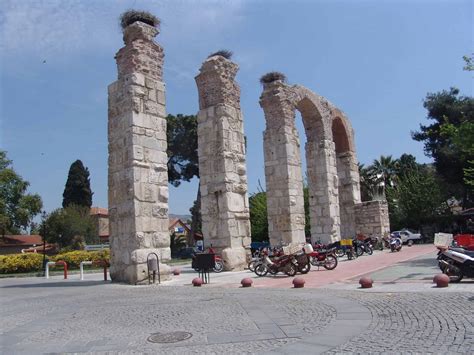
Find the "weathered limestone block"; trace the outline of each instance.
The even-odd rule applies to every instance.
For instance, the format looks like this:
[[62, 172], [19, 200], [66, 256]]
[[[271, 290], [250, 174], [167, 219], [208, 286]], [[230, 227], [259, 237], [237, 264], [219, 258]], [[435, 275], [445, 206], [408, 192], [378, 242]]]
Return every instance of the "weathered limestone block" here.
[[[124, 29], [124, 47], [118, 51], [116, 57], [118, 69], [118, 80], [109, 86], [109, 122], [108, 126], [109, 148], [109, 197], [111, 258], [111, 276], [113, 281], [135, 284], [148, 282], [146, 258], [151, 253], [156, 253], [162, 262], [170, 259], [168, 220], [168, 193], [166, 128], [164, 90], [162, 79], [163, 49], [152, 39], [159, 33], [156, 28], [141, 22], [135, 22]], [[160, 271], [163, 280], [169, 277], [169, 268], [160, 262]]]
[[243, 133], [243, 119], [240, 109], [240, 89], [234, 79], [238, 69], [237, 65], [224, 57], [217, 55], [209, 58], [204, 62], [196, 79], [199, 93], [200, 110], [198, 114], [198, 149], [200, 176], [202, 228], [205, 243], [215, 249], [222, 254], [226, 270], [242, 270], [246, 264], [246, 254], [244, 248], [250, 245], [250, 228], [247, 186], [244, 131]]
[[383, 201], [376, 200], [374, 201], [370, 201], [359, 203], [354, 205], [355, 222], [356, 226], [356, 232], [369, 236], [384, 236], [390, 233], [390, 225], [387, 201], [383, 200]]

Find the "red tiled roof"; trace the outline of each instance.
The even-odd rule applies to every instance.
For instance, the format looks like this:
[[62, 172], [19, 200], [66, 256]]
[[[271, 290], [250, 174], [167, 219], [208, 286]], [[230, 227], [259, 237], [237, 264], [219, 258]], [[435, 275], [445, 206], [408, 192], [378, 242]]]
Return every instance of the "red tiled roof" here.
[[107, 208], [95, 207], [91, 207], [90, 211], [90, 215], [99, 215], [108, 216], [108, 210]]
[[0, 243], [4, 245], [32, 245], [37, 244], [35, 245], [41, 244], [43, 243], [42, 238], [40, 235], [5, 235], [5, 238], [0, 237]]

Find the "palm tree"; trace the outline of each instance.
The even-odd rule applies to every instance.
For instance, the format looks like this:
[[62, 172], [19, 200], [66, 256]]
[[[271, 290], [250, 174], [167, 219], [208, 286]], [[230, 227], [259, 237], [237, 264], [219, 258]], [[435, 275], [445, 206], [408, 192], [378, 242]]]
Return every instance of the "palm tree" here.
[[172, 233], [170, 237], [170, 245], [171, 253], [174, 255], [181, 249], [185, 247], [186, 247], [185, 237], [181, 235], [177, 237], [175, 233]]
[[373, 174], [376, 178], [376, 181], [378, 186], [377, 193], [379, 196], [385, 198], [385, 186], [393, 186], [396, 184], [397, 176], [397, 169], [398, 161], [393, 159], [391, 155], [389, 156], [385, 156], [381, 155], [378, 161], [376, 158], [370, 168], [372, 176]]
[[377, 185], [376, 176], [372, 174], [371, 167], [365, 167], [364, 164], [358, 163], [358, 167], [360, 180], [361, 197], [362, 201], [369, 201], [373, 199], [377, 194]]

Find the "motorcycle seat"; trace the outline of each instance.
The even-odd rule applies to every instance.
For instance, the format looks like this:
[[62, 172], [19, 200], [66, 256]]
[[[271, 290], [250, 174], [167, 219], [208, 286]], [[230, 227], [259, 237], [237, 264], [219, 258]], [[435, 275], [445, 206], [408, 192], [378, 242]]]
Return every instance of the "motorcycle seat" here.
[[464, 254], [474, 258], [474, 251], [470, 251], [462, 248], [451, 247], [450, 250]]

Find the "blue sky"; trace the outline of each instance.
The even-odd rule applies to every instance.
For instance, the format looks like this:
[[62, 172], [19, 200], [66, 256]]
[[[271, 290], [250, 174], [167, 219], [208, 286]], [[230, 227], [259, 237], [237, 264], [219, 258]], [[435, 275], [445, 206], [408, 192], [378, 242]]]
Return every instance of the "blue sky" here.
[[[411, 139], [410, 132], [428, 121], [422, 103], [426, 94], [457, 86], [464, 95], [473, 95], [472, 75], [462, 70], [462, 56], [473, 52], [473, 2], [457, 0], [436, 1], [330, 0], [323, 1], [295, 0], [291, 1], [145, 0], [116, 1], [1, 0], [0, 7], [0, 146], [14, 162], [14, 169], [31, 183], [30, 191], [41, 194], [47, 212], [60, 207], [69, 165], [80, 158], [90, 171], [95, 206], [107, 207], [107, 85], [116, 80], [115, 52], [123, 45], [118, 20], [120, 13], [129, 8], [148, 10], [162, 19], [161, 33], [156, 39], [165, 49], [164, 75], [167, 88], [167, 112], [172, 113], [196, 114], [198, 110], [197, 91], [194, 78], [207, 55], [221, 48], [232, 50], [240, 69], [237, 79], [242, 91], [241, 99], [248, 145], [248, 179], [250, 193], [257, 191], [259, 179], [264, 187], [263, 148], [262, 134], [265, 125], [263, 113], [258, 103], [262, 88], [258, 81], [261, 75], [274, 70], [285, 72], [290, 83], [303, 85], [328, 99], [347, 114], [356, 132], [355, 138], [359, 162], [368, 164], [382, 154], [397, 157], [404, 153], [414, 154], [420, 162], [429, 162], [421, 144]], [[197, 191], [197, 181], [170, 188], [170, 213], [187, 214]]]

